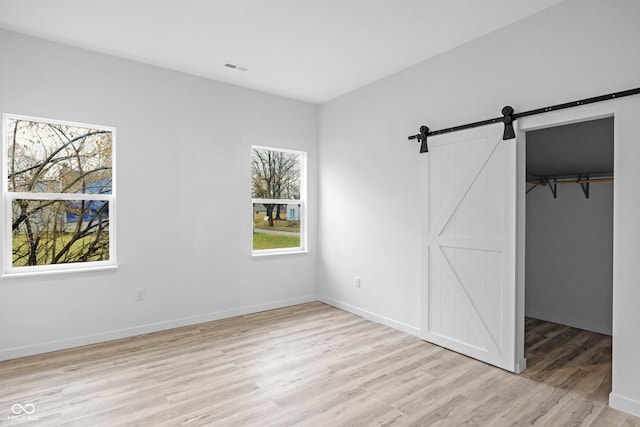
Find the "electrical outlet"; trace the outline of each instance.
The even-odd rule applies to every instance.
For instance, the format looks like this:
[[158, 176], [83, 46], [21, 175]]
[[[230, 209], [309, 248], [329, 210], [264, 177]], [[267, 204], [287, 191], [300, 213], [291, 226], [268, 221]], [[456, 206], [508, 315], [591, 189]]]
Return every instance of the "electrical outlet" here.
[[359, 276], [355, 276], [355, 287], [360, 288], [361, 286], [361, 280]]
[[145, 290], [143, 289], [138, 289], [136, 293], [136, 301], [141, 301], [145, 300]]

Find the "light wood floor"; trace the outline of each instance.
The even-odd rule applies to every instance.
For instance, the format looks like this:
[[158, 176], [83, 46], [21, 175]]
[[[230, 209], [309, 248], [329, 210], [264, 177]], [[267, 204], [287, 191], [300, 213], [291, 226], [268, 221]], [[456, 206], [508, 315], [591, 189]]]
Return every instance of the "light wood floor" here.
[[[611, 337], [530, 319], [527, 323], [526, 353], [529, 369], [522, 375], [511, 374], [321, 303], [312, 303], [297, 306], [0, 363], [0, 425], [75, 426], [172, 426], [176, 425], [269, 426], [301, 425], [310, 426], [394, 425], [403, 426], [498, 426], [521, 425], [572, 426], [640, 426], [640, 419], [606, 407], [611, 379]], [[9, 418], [13, 403], [34, 403], [36, 420]]]

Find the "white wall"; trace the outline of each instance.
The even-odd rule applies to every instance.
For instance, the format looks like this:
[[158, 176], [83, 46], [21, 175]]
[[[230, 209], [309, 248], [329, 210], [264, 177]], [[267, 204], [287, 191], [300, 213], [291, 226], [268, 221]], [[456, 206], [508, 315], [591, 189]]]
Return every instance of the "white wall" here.
[[[417, 143], [407, 142], [407, 135], [416, 133], [421, 124], [437, 129], [498, 116], [502, 107], [508, 104], [521, 111], [640, 86], [640, 56], [634, 55], [640, 35], [640, 1], [570, 0], [541, 13], [323, 105], [320, 110], [320, 225], [319, 292], [322, 299], [411, 331], [419, 331], [420, 282], [419, 235], [421, 216], [418, 208], [419, 168]], [[618, 210], [616, 214], [614, 280], [614, 393], [627, 403], [626, 409], [640, 414], [640, 365], [629, 356], [640, 354], [640, 343], [630, 325], [640, 325], [640, 312], [636, 309], [640, 294], [637, 243], [640, 239], [640, 229], [633, 217], [640, 208], [637, 190], [625, 183], [634, 181], [635, 169], [624, 163], [637, 162], [634, 145], [625, 145], [620, 163], [616, 165], [616, 197]], [[632, 132], [632, 124], [623, 125], [616, 118], [616, 133]], [[354, 287], [353, 275], [362, 277], [362, 288]], [[626, 144], [638, 144], [629, 135]]]
[[[0, 280], [0, 359], [27, 354], [306, 300], [313, 299], [317, 276], [321, 299], [417, 334], [420, 320], [419, 157], [417, 144], [405, 140], [423, 124], [436, 129], [500, 115], [500, 108], [509, 103], [519, 111], [639, 86], [640, 57], [634, 54], [640, 35], [640, 1], [572, 0], [323, 105], [319, 113], [320, 153], [316, 144], [317, 107], [0, 31], [0, 111], [113, 126], [118, 129], [118, 271]], [[251, 260], [249, 253], [251, 223], [236, 215], [249, 205], [237, 194], [248, 194], [249, 146], [254, 143], [309, 151], [311, 254]], [[636, 328], [640, 323], [637, 248], [640, 235], [635, 167], [640, 154], [630, 113], [616, 121], [616, 134], [626, 142], [617, 153], [614, 264], [614, 389], [617, 405], [640, 415], [640, 365], [636, 362], [640, 349]], [[193, 234], [182, 232], [194, 203], [213, 217], [210, 225]], [[133, 215], [159, 201], [165, 208], [142, 229]], [[134, 303], [135, 291], [143, 286], [147, 291], [147, 301]], [[219, 209], [212, 196], [226, 201], [230, 215]], [[355, 275], [361, 276], [362, 288], [354, 287]], [[321, 237], [314, 225], [320, 217]]]
[[[117, 127], [117, 256], [120, 267], [117, 271], [67, 274], [51, 276], [0, 279], [0, 359], [4, 359], [280, 306], [316, 299], [317, 253], [317, 106], [311, 105], [11, 33], [0, 31], [0, 112]], [[309, 254], [254, 258], [250, 257], [252, 233], [250, 198], [250, 146], [256, 144], [308, 151], [309, 191]], [[146, 301], [135, 303], [135, 295], [138, 288], [146, 289]]]
[[608, 183], [590, 184], [590, 196], [588, 200], [579, 185], [558, 185], [558, 196], [555, 200], [547, 188], [536, 188], [526, 196], [526, 283], [525, 312], [527, 316], [610, 335], [612, 330], [613, 268], [613, 183]]

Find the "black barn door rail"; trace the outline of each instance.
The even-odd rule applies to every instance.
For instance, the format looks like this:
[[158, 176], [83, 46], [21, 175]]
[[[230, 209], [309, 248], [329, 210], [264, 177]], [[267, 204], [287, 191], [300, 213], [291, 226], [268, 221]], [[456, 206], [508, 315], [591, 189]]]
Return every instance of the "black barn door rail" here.
[[640, 88], [632, 89], [603, 95], [537, 109], [527, 111], [516, 114], [511, 106], [505, 106], [502, 110], [502, 117], [498, 117], [490, 119], [448, 128], [432, 131], [426, 126], [421, 126], [418, 134], [407, 137], [410, 140], [417, 139], [420, 144], [420, 153], [428, 152], [427, 137], [439, 135], [501, 122], [505, 124], [503, 136], [503, 140], [515, 138], [515, 132], [513, 126], [513, 122], [519, 118], [575, 107], [589, 104], [604, 101], [640, 94]]

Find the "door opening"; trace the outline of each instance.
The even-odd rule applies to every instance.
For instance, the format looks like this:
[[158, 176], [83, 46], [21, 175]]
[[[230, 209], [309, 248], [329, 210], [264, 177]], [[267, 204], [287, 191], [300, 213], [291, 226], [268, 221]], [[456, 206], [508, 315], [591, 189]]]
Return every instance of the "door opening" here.
[[598, 383], [607, 385], [601, 389], [604, 399], [611, 390], [611, 350], [613, 291], [613, 229], [614, 117], [606, 117], [577, 123], [534, 130], [526, 132], [526, 209], [524, 295], [525, 332], [524, 355], [528, 362], [528, 375], [554, 375], [550, 370], [569, 369], [579, 363], [593, 363], [593, 369], [589, 369], [589, 381], [594, 381], [593, 376], [602, 376]]

